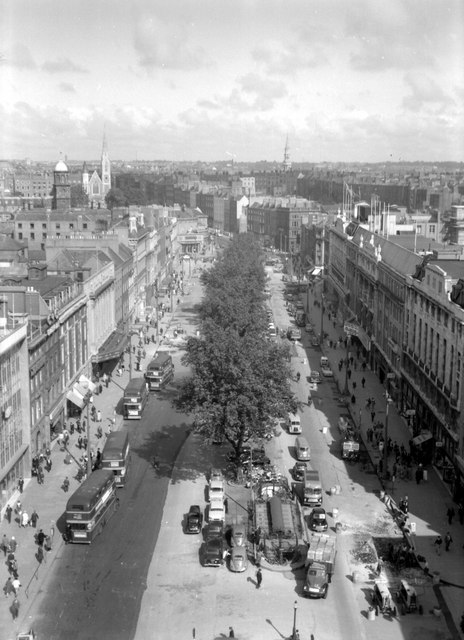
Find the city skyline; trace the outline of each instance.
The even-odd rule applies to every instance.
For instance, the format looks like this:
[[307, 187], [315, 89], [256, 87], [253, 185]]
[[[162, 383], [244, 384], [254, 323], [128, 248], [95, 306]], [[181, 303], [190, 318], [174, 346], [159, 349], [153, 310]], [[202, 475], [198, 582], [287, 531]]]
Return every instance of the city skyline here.
[[222, 161], [282, 161], [287, 134], [292, 162], [459, 161], [463, 159], [464, 121], [463, 41], [464, 5], [458, 0], [391, 0], [385, 7], [368, 0], [341, 1], [275, 0], [237, 0], [232, 3], [203, 0], [112, 2], [108, 0], [75, 2], [4, 0], [0, 30], [0, 154], [2, 158], [54, 161], [62, 153], [70, 158], [98, 158], [105, 130], [111, 158]]

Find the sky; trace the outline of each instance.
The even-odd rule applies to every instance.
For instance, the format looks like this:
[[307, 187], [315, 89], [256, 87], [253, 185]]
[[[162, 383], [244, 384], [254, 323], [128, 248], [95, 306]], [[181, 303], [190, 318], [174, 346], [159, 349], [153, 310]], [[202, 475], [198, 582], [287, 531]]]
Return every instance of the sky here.
[[0, 0], [0, 159], [56, 160], [62, 155], [75, 160], [99, 159], [105, 131], [110, 159], [114, 160], [225, 161], [282, 161], [287, 137], [291, 162], [464, 161], [464, 0], [157, 0]]

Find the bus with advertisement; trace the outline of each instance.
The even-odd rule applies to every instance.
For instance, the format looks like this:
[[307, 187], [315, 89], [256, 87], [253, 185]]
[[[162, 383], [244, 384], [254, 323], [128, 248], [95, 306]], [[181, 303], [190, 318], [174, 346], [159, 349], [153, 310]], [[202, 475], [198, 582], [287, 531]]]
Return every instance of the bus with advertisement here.
[[170, 354], [166, 352], [158, 352], [148, 365], [145, 375], [150, 390], [160, 390], [171, 381], [174, 375], [174, 366], [172, 358]]
[[67, 541], [74, 543], [90, 544], [95, 537], [101, 533], [104, 527], [119, 506], [119, 501], [116, 495], [116, 485], [113, 472], [101, 469], [93, 472], [78, 488], [67, 501], [65, 517]]
[[112, 470], [115, 481], [117, 487], [122, 487], [126, 484], [129, 464], [130, 462], [130, 452], [129, 435], [127, 431], [115, 431], [108, 434], [107, 439], [102, 452], [101, 461], [101, 469]]
[[123, 400], [123, 415], [125, 419], [141, 419], [143, 411], [148, 399], [148, 394], [147, 383], [143, 377], [137, 377], [130, 380], [124, 391]]

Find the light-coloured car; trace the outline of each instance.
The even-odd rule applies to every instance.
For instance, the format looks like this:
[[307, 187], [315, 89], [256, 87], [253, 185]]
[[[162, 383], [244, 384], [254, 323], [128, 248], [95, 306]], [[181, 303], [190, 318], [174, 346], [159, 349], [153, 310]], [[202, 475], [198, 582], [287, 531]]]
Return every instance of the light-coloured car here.
[[224, 500], [215, 498], [211, 500], [210, 499], [210, 503], [208, 507], [208, 521], [210, 522], [217, 521], [224, 522], [225, 518], [225, 509]]
[[311, 371], [310, 377], [310, 381], [313, 383], [318, 384], [321, 382], [321, 376], [319, 371]]
[[321, 372], [323, 377], [333, 377], [333, 372], [331, 368], [327, 366], [328, 367], [321, 367]]
[[208, 501], [217, 500], [215, 499], [224, 501], [225, 496], [224, 491], [224, 484], [222, 479], [220, 480], [210, 480], [208, 488]]
[[235, 524], [232, 528], [230, 541], [232, 547], [237, 547], [244, 546], [246, 542], [246, 532], [245, 527], [241, 524]]
[[247, 551], [245, 546], [238, 546], [232, 548], [230, 552], [229, 563], [229, 567], [231, 571], [236, 572], [245, 572], [248, 566], [248, 562]]

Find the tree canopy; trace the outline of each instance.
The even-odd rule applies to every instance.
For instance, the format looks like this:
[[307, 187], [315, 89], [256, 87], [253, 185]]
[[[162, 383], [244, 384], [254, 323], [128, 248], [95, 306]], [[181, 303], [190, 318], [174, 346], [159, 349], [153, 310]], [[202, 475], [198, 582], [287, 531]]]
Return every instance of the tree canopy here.
[[227, 440], [238, 455], [243, 444], [251, 439], [261, 438], [273, 431], [272, 418], [285, 417], [288, 411], [295, 411], [297, 403], [291, 392], [289, 384], [290, 370], [288, 362], [288, 348], [268, 340], [264, 293], [265, 277], [261, 248], [250, 236], [242, 235], [233, 241], [221, 258], [202, 278], [205, 289], [204, 298], [199, 308], [200, 324], [200, 337], [189, 338], [183, 362], [191, 368], [192, 374], [182, 385], [177, 403], [178, 407], [193, 414], [195, 430], [204, 436], [206, 441]]

